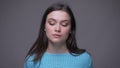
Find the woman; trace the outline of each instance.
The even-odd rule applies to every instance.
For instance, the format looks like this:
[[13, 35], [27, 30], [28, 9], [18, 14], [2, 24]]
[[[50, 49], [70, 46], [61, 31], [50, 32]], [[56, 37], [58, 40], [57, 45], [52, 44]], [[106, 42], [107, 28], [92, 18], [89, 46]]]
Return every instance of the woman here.
[[69, 6], [65, 4], [59, 3], [55, 4], [54, 4], [47, 9], [43, 16], [43, 18], [40, 27], [39, 35], [36, 41], [33, 45], [31, 49], [30, 49], [28, 53], [25, 61], [24, 68], [93, 68], [92, 61], [92, 60], [90, 56], [84, 49], [80, 49], [77, 47], [75, 35], [76, 29], [76, 23], [72, 12]]

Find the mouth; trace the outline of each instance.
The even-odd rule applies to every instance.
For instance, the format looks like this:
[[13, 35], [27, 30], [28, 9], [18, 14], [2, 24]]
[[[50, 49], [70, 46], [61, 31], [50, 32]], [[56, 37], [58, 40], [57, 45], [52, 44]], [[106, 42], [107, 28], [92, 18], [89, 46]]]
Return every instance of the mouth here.
[[58, 38], [62, 36], [58, 34], [52, 34], [53, 37]]

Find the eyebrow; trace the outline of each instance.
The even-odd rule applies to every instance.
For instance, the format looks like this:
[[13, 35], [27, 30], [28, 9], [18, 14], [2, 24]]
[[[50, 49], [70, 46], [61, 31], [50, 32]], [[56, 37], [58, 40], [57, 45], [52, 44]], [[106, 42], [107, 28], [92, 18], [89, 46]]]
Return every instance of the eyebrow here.
[[69, 20], [64, 20], [61, 22], [69, 22]]
[[51, 18], [47, 19], [50, 20], [57, 21], [55, 19]]

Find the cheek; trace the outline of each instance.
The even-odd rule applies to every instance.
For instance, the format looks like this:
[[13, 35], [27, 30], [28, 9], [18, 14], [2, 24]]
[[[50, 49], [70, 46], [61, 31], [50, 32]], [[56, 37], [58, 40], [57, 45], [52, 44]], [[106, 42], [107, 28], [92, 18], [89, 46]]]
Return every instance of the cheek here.
[[45, 27], [45, 31], [47, 36], [49, 36], [51, 29], [50, 25], [49, 27], [48, 24], [46, 24]]
[[63, 29], [63, 34], [66, 35], [64, 36], [69, 35], [70, 31], [70, 29]]
[[51, 29], [52, 31], [52, 29], [47, 23], [45, 26], [45, 30], [46, 32], [50, 32]]
[[45, 29], [46, 35], [49, 40], [53, 38], [52, 35], [54, 31], [54, 27], [49, 25], [50, 24], [46, 24], [45, 27]]
[[68, 37], [70, 33], [70, 30], [66, 30], [66, 32], [64, 29], [63, 35], [63, 39], [66, 40], [67, 40]]

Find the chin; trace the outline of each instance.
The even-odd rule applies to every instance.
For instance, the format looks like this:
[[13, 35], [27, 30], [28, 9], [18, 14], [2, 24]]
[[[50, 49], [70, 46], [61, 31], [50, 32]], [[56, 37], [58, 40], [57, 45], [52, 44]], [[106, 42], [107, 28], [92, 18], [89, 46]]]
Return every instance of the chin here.
[[56, 43], [60, 43], [62, 41], [58, 40], [54, 40], [51, 42]]
[[61, 43], [63, 41], [59, 39], [55, 39], [50, 41], [53, 43]]

